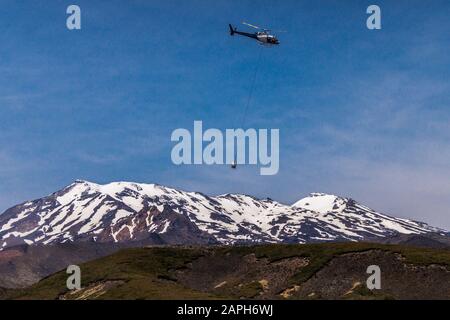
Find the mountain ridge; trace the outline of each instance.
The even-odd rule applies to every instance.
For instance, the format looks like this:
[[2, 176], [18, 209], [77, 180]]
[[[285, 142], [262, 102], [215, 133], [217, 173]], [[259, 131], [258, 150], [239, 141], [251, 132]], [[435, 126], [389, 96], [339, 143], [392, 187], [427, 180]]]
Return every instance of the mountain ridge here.
[[146, 241], [150, 244], [160, 243], [173, 244], [243, 244], [266, 243], [298, 243], [332, 241], [359, 241], [383, 238], [397, 234], [419, 234], [444, 231], [421, 222], [400, 218], [395, 218], [375, 211], [351, 199], [320, 193], [313, 193], [291, 205], [285, 205], [269, 198], [261, 199], [246, 195], [236, 194], [227, 194], [216, 196], [209, 196], [202, 193], [182, 191], [156, 184], [142, 184], [131, 182], [114, 182], [102, 185], [83, 180], [77, 180], [68, 186], [45, 197], [17, 205], [5, 211], [0, 217], [0, 249], [23, 244], [48, 244], [83, 241], [122, 243], [120, 242]]

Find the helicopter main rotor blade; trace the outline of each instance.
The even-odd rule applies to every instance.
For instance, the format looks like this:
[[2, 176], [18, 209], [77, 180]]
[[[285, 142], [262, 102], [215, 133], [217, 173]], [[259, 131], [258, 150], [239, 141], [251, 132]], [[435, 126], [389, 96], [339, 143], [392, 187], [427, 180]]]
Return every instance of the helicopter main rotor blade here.
[[244, 22], [241, 23], [248, 26], [249, 26], [256, 29], [262, 29], [259, 27], [254, 25]]

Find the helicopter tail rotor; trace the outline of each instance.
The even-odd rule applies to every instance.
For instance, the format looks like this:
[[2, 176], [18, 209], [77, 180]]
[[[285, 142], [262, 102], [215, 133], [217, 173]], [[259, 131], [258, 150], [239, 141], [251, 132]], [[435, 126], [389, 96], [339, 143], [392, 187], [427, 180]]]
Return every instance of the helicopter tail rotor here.
[[235, 28], [234, 30], [231, 24], [229, 24], [230, 34], [232, 36], [233, 36], [235, 32]]

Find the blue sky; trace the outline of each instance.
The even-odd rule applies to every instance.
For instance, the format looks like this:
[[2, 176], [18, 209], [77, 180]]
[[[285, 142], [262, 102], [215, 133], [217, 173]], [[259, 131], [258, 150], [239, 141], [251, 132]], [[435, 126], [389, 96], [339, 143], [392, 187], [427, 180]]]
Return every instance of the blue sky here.
[[[291, 203], [311, 192], [325, 192], [351, 197], [378, 210], [397, 216], [413, 218], [450, 229], [450, 44], [450, 4], [446, 1], [257, 1], [60, 1], [2, 0], [0, 14], [0, 211], [20, 202], [46, 195], [78, 179], [102, 183], [121, 180], [162, 184], [211, 194], [239, 192]], [[248, 114], [247, 128], [280, 128], [280, 171], [278, 175], [261, 177], [257, 167], [241, 167], [233, 172], [229, 167], [187, 166], [177, 167], [172, 164], [170, 133], [177, 128], [192, 128], [194, 120], [202, 120], [206, 128], [233, 128], [240, 125], [260, 47], [248, 39], [228, 36], [228, 23], [238, 24], [243, 21], [289, 31], [280, 35], [281, 46], [270, 49], [263, 48], [254, 95]], [[366, 27], [366, 7], [375, 3], [382, 8], [382, 31], [369, 31]], [[80, 5], [82, 12], [82, 31], [66, 30], [66, 7], [71, 4]]]

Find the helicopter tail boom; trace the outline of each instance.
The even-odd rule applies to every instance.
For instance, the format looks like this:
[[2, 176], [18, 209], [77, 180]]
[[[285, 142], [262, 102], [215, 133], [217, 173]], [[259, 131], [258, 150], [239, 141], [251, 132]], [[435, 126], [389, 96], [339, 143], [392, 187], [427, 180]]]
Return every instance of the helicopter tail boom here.
[[231, 36], [235, 35], [235, 34], [244, 36], [252, 38], [257, 39], [257, 37], [256, 33], [250, 33], [239, 31], [230, 24], [229, 23], [230, 34]]

